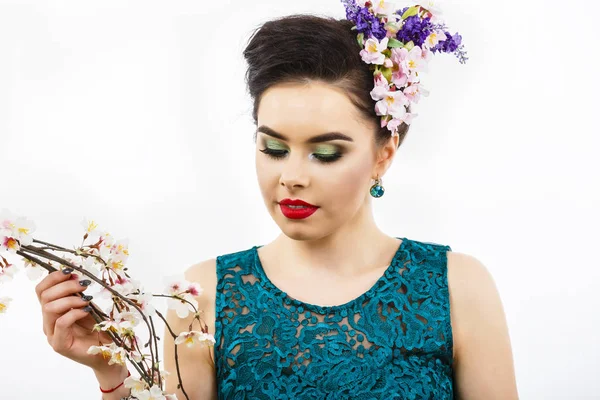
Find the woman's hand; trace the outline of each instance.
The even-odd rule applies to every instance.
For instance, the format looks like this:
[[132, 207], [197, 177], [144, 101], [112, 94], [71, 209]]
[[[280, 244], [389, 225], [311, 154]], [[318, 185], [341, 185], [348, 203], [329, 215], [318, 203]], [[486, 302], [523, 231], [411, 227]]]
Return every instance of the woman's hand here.
[[[109, 345], [112, 341], [111, 337], [104, 331], [92, 331], [96, 322], [89, 312], [82, 310], [88, 305], [91, 298], [85, 300], [75, 294], [86, 290], [91, 280], [84, 279], [80, 281], [73, 278], [77, 276], [71, 274], [71, 269], [49, 273], [36, 287], [36, 293], [42, 309], [43, 321], [43, 331], [53, 350], [61, 355], [98, 371], [106, 370], [111, 368], [101, 354], [92, 355], [87, 353], [90, 346]], [[63, 271], [68, 271], [67, 275]]]

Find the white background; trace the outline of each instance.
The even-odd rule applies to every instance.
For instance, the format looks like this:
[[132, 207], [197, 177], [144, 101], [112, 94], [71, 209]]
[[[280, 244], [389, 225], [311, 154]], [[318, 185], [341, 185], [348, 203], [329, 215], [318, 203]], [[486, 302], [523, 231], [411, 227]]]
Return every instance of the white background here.
[[[156, 293], [162, 289], [162, 277], [177, 273], [202, 260], [271, 241], [280, 232], [266, 210], [256, 181], [251, 103], [245, 92], [241, 51], [253, 27], [273, 17], [305, 12], [344, 18], [343, 5], [337, 0], [190, 1], [14, 1], [0, 1], [0, 205], [37, 223], [35, 238], [71, 247], [81, 242], [81, 218], [93, 218], [118, 238], [130, 238], [130, 272]], [[374, 201], [377, 224], [389, 235], [451, 245], [453, 250], [474, 255], [491, 271], [502, 297], [512, 341], [519, 392], [522, 399], [600, 399], [599, 305], [597, 286], [600, 279], [600, 222], [598, 108], [597, 16], [600, 10], [596, 2], [455, 0], [443, 3], [444, 19], [452, 32], [460, 32], [470, 58], [464, 66], [451, 54], [436, 54], [421, 82], [432, 92], [415, 107], [419, 114], [385, 179], [386, 196]], [[0, 315], [0, 399], [100, 399], [100, 393], [92, 371], [53, 352], [43, 335], [40, 310], [34, 291], [35, 284], [22, 274], [0, 288], [0, 294], [15, 298], [6, 314]], [[157, 319], [157, 331], [162, 334], [163, 324]]]

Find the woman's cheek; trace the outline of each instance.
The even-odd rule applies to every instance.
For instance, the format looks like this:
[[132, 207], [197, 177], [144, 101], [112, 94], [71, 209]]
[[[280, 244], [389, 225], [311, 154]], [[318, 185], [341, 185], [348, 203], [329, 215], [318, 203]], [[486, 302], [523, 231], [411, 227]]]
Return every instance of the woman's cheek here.
[[332, 197], [331, 202], [336, 205], [335, 209], [348, 209], [353, 210], [360, 206], [364, 198], [364, 192], [362, 183], [362, 179], [356, 177], [356, 174], [351, 174], [345, 177], [337, 179], [331, 183], [330, 192]]

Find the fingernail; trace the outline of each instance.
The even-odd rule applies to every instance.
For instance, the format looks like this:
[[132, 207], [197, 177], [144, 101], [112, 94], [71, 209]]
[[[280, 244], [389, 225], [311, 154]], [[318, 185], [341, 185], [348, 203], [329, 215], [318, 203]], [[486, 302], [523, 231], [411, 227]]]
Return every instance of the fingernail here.
[[88, 305], [89, 306], [84, 307], [82, 310], [86, 312], [90, 312], [92, 311], [92, 307]]
[[82, 295], [82, 300], [87, 301], [91, 301], [93, 298], [93, 296], [89, 295], [84, 295], [83, 297]]
[[65, 268], [67, 269], [63, 269], [62, 272], [63, 274], [67, 275], [73, 272], [73, 269], [71, 268]]
[[87, 286], [91, 284], [91, 281], [87, 279], [83, 280], [81, 280], [79, 281], [80, 285], [85, 286]]

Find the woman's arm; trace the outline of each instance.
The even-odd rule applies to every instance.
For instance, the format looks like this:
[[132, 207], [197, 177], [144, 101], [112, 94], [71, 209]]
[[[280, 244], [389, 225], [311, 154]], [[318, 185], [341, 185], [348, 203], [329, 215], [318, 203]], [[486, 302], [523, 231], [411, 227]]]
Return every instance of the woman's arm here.
[[[215, 366], [212, 357], [210, 347], [196, 345], [189, 347], [185, 344], [177, 345], [179, 369], [183, 386], [190, 400], [210, 400], [217, 399]], [[216, 259], [211, 259], [190, 267], [185, 273], [185, 279], [190, 282], [196, 282], [205, 290], [201, 295], [195, 298], [198, 302], [198, 308], [201, 312], [200, 316], [203, 321], [207, 323], [210, 334], [214, 335], [214, 312], [216, 269]], [[170, 374], [166, 380], [166, 393], [175, 394], [179, 400], [186, 400], [185, 396], [181, 390], [176, 388], [179, 383], [175, 361], [174, 340], [165, 326], [164, 341], [164, 362], [165, 368]], [[168, 309], [166, 319], [174, 333], [178, 334], [184, 331], [189, 331], [189, 326], [194, 317], [192, 312], [186, 319], [179, 318], [174, 310]], [[199, 330], [199, 324], [196, 320], [193, 325], [193, 330]]]
[[511, 345], [506, 319], [501, 300], [492, 276], [483, 264], [473, 257], [462, 253], [448, 252], [448, 282], [451, 301], [451, 314], [455, 352], [454, 379], [456, 396], [460, 400], [517, 400], [518, 398]]
[[[111, 389], [124, 382], [128, 374], [127, 366], [122, 366], [115, 364], [111, 366], [107, 366], [106, 370], [100, 371], [93, 370], [101, 388], [107, 389]], [[130, 389], [126, 388], [125, 388], [124, 383], [113, 392], [100, 394], [99, 398], [103, 400], [119, 400], [130, 395]]]

